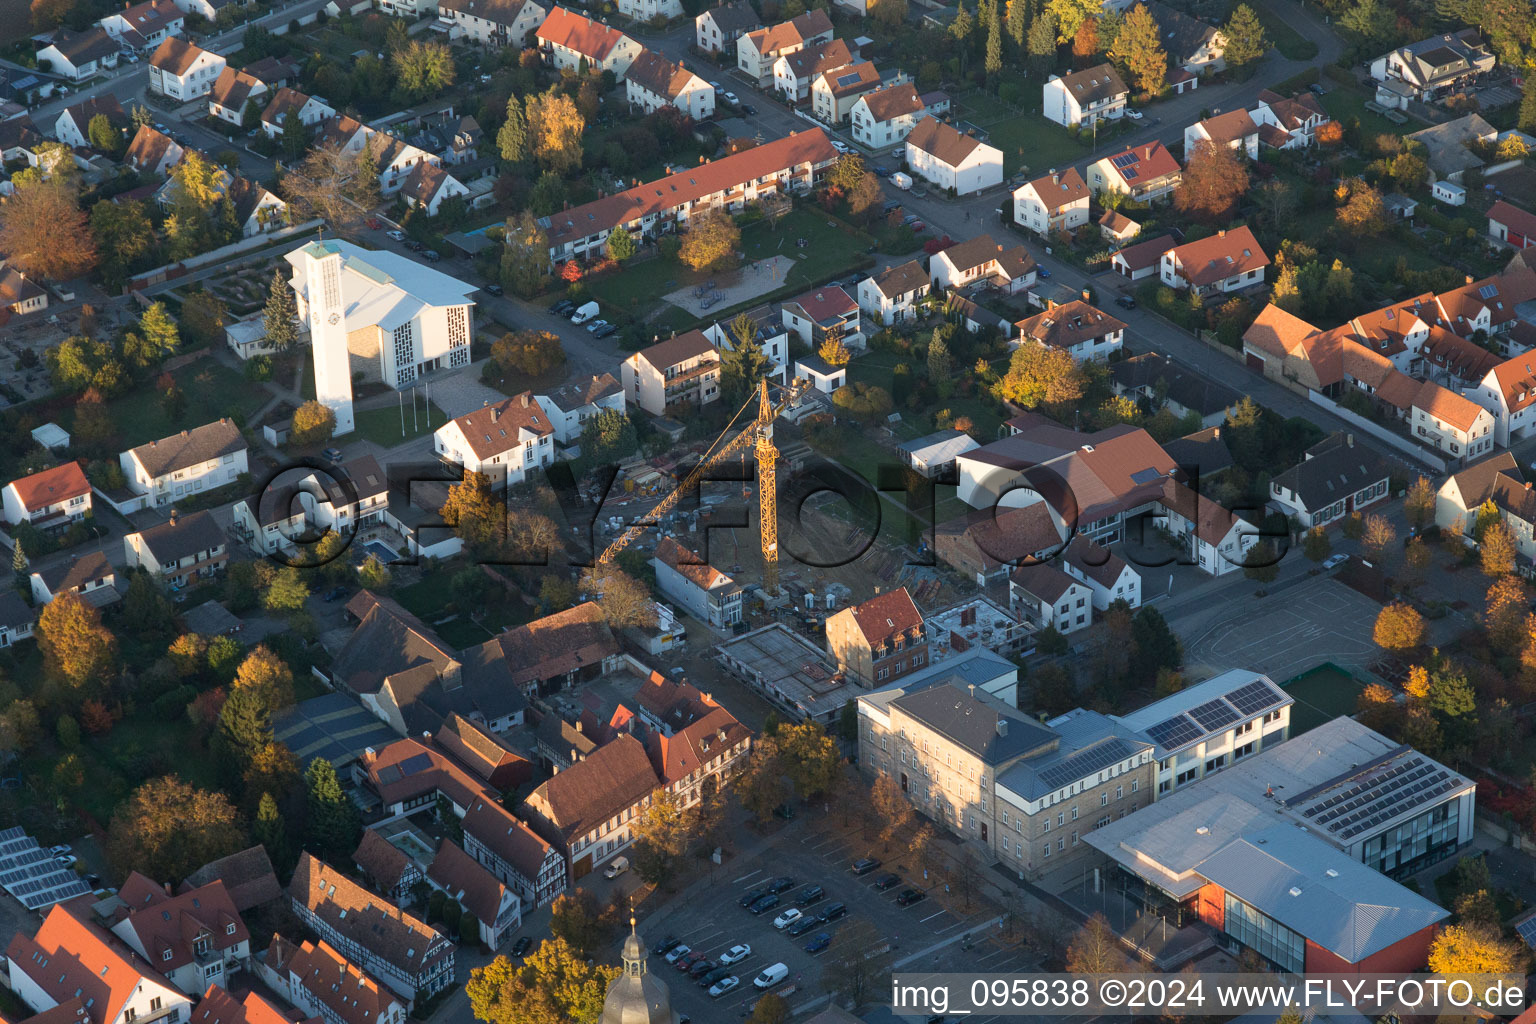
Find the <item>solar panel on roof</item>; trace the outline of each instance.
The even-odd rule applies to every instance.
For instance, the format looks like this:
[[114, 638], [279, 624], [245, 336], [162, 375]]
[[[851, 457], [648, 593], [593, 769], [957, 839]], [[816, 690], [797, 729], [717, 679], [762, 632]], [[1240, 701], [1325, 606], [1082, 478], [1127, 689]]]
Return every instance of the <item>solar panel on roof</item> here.
[[1153, 741], [1166, 749], [1173, 749], [1200, 738], [1202, 730], [1182, 714], [1150, 726], [1146, 731]]
[[1282, 699], [1271, 686], [1262, 681], [1254, 681], [1224, 695], [1224, 699], [1245, 716], [1250, 716], [1281, 703]]
[[1479, 296], [1483, 299], [1489, 299], [1496, 295], [1498, 291], [1496, 286], [1492, 284], [1485, 284], [1479, 290]]
[[1117, 168], [1123, 168], [1137, 162], [1137, 158], [1135, 154], [1131, 152], [1126, 152], [1112, 159], [1112, 164]]
[[1208, 731], [1215, 731], [1238, 721], [1240, 716], [1225, 703], [1219, 699], [1210, 701], [1190, 710], [1188, 714], [1201, 726]]
[[0, 843], [8, 842], [16, 839], [25, 837], [26, 834], [24, 828], [20, 826], [14, 826], [0, 832]]
[[1116, 737], [1107, 742], [1072, 755], [1041, 773], [1040, 780], [1046, 787], [1054, 789], [1088, 775], [1129, 757], [1133, 751], [1122, 739]]
[[1517, 935], [1530, 947], [1536, 950], [1536, 914], [1516, 924]]
[[1130, 476], [1132, 482], [1139, 485], [1151, 482], [1161, 478], [1161, 473], [1154, 468], [1146, 468], [1137, 471]]
[[398, 767], [402, 777], [412, 775], [418, 772], [429, 769], [432, 765], [432, 758], [428, 755], [424, 753], [415, 755], [400, 762]]

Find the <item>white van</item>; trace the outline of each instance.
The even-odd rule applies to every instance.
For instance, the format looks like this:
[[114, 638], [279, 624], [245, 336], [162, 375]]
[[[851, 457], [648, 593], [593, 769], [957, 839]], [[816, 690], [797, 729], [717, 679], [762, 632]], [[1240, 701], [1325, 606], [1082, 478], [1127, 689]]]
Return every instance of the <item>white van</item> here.
[[599, 304], [595, 301], [589, 301], [576, 309], [569, 318], [572, 324], [582, 324], [597, 316], [600, 310]]
[[754, 986], [759, 989], [768, 989], [778, 984], [787, 978], [789, 972], [786, 964], [780, 962], [772, 965], [763, 970], [753, 981]]
[[627, 858], [622, 855], [613, 859], [607, 866], [604, 871], [604, 877], [611, 880], [626, 872], [630, 866]]

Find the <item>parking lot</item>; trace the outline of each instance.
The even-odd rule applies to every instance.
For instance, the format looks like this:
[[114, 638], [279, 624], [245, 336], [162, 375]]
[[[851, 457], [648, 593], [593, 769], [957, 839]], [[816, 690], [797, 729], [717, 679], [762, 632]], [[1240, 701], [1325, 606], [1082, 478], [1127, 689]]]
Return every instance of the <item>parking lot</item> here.
[[[770, 988], [796, 1006], [824, 994], [822, 967], [850, 950], [849, 943], [857, 942], [864, 952], [900, 960], [948, 940], [956, 943], [935, 954], [947, 963], [960, 953], [959, 938], [982, 917], [990, 917], [979, 904], [968, 918], [925, 896], [929, 887], [918, 868], [890, 862], [864, 875], [853, 875], [852, 862], [869, 854], [857, 837], [808, 834], [788, 829], [773, 846], [731, 865], [733, 872], [720, 878], [709, 899], [677, 898], [646, 921], [645, 941], [653, 947], [672, 937], [715, 962], [734, 945], [748, 944], [753, 952], [733, 969], [740, 985], [720, 998], [711, 998], [695, 979], [678, 973], [662, 956], [652, 955], [650, 967], [670, 985], [673, 1008], [699, 1022], [735, 1019], [744, 1014], [763, 993], [751, 983], [766, 967], [782, 962], [789, 970], [784, 981]], [[816, 925], [797, 937], [775, 927], [776, 916], [792, 907], [814, 917], [836, 902], [845, 904], [848, 914], [835, 921]], [[787, 876], [795, 884], [780, 895], [778, 905], [755, 915], [738, 905], [743, 896]], [[823, 886], [825, 897], [802, 907], [798, 897], [810, 885]], [[813, 955], [804, 948], [824, 931], [830, 938], [829, 949]], [[925, 897], [906, 907], [898, 904], [898, 895], [908, 888], [924, 891]], [[875, 881], [893, 870], [901, 879], [881, 892]], [[989, 969], [1008, 970], [1008, 958], [1000, 955]], [[982, 952], [973, 951], [965, 956], [972, 961]]]

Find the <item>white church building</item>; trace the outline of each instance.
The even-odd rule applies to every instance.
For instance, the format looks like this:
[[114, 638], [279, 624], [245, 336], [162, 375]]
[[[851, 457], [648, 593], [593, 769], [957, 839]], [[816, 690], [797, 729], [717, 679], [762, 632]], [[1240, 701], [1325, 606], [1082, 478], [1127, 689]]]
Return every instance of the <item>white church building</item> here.
[[336, 413], [336, 436], [353, 431], [352, 384], [355, 374], [402, 390], [436, 369], [469, 366], [472, 337], [472, 295], [475, 287], [393, 252], [370, 250], [340, 239], [311, 242], [285, 255], [294, 269], [290, 284], [297, 294], [298, 313], [309, 324], [314, 360], [317, 399]]

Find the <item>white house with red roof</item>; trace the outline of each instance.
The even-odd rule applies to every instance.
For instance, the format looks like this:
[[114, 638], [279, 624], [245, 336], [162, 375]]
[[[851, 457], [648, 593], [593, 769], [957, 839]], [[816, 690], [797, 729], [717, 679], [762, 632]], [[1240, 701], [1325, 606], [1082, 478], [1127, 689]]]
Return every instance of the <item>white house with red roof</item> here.
[[902, 82], [884, 86], [859, 96], [849, 114], [854, 141], [871, 149], [881, 149], [903, 143], [914, 127], [930, 113], [929, 105], [911, 82]]
[[1054, 171], [1022, 185], [1013, 192], [1013, 216], [1016, 223], [1043, 236], [1062, 231], [1072, 231], [1088, 222], [1091, 195], [1085, 181], [1076, 168], [1070, 167], [1062, 172]]
[[670, 537], [663, 537], [658, 543], [651, 562], [656, 572], [657, 585], [666, 596], [679, 604], [693, 617], [717, 629], [728, 629], [742, 620], [742, 589], [731, 577], [710, 565], [696, 554]]
[[[193, 1010], [189, 1024], [295, 1024], [291, 1011], [277, 1005], [253, 990], [238, 998], [216, 984], [208, 987]], [[325, 1024], [320, 1016], [313, 1016], [296, 1024]], [[286, 997], [289, 988], [283, 986], [277, 990]], [[399, 1020], [379, 1024], [403, 1024]]]
[[1169, 249], [1160, 257], [1159, 276], [1165, 285], [1175, 288], [1189, 288], [1202, 295], [1214, 292], [1228, 293], [1242, 290], [1263, 283], [1269, 259], [1250, 229], [1245, 225], [1229, 230], [1224, 229], [1213, 235]]
[[703, 405], [718, 400], [721, 362], [717, 348], [706, 335], [696, 329], [660, 342], [627, 357], [621, 367], [621, 376], [626, 403], [655, 416], [669, 415], [680, 406]]
[[0, 492], [6, 522], [12, 526], [27, 522], [41, 530], [62, 529], [92, 513], [91, 486], [78, 461], [73, 461], [9, 482]]
[[169, 885], [162, 885], [137, 872], [131, 873], [118, 892], [124, 908], [118, 911], [111, 931], [188, 996], [196, 996], [212, 985], [224, 985], [229, 974], [245, 965], [250, 957], [250, 935], [222, 881], [217, 880], [181, 894], [171, 895]]
[[1468, 396], [1489, 411], [1495, 419], [1494, 439], [1498, 445], [1508, 447], [1511, 442], [1529, 436], [1536, 421], [1536, 351], [1515, 356], [1493, 367], [1475, 391], [1469, 392]]
[[1095, 195], [1103, 191], [1116, 191], [1138, 201], [1149, 202], [1169, 196], [1182, 182], [1182, 170], [1178, 162], [1161, 142], [1155, 141], [1137, 145], [1094, 162], [1087, 169], [1086, 182]]
[[1064, 572], [1086, 585], [1092, 593], [1092, 605], [1097, 610], [1104, 611], [1115, 601], [1125, 601], [1132, 610], [1141, 605], [1141, 576], [1127, 562], [1103, 547], [1080, 535], [1075, 537], [1062, 554], [1059, 565]]
[[920, 176], [942, 189], [953, 189], [957, 195], [968, 195], [1002, 183], [1003, 157], [1001, 150], [983, 143], [974, 136], [962, 133], [931, 115], [916, 123], [908, 135], [905, 144], [905, 159], [913, 174]]
[[329, 117], [334, 116], [336, 111], [321, 99], [287, 87], [279, 88], [264, 108], [261, 119], [261, 128], [269, 139], [276, 139], [282, 134], [288, 115], [293, 115], [303, 127], [312, 127]]
[[1415, 439], [1444, 451], [1465, 463], [1492, 452], [1495, 441], [1495, 418], [1492, 412], [1466, 397], [1432, 382], [1424, 382], [1418, 389], [1408, 414], [1409, 427]]
[[153, 968], [105, 931], [88, 921], [89, 905], [73, 902], [53, 905], [33, 937], [18, 931], [6, 947], [8, 987], [21, 1002], [38, 1014], [68, 1005], [76, 1006], [76, 1022], [94, 1024], [177, 1024], [188, 1019], [194, 1003]]
[[685, 12], [680, 0], [617, 0], [616, 7], [620, 14], [640, 22], [649, 22], [658, 18], [665, 20], [681, 17]]
[[1317, 128], [1332, 120], [1313, 93], [1305, 91], [1291, 97], [1286, 97], [1267, 89], [1260, 92], [1258, 105], [1249, 113], [1258, 126], [1260, 144], [1279, 149], [1303, 148], [1315, 144]]
[[500, 488], [522, 483], [531, 473], [554, 462], [554, 428], [541, 406], [528, 391], [452, 419], [433, 433], [433, 448], [440, 458], [489, 477], [493, 487]]
[[151, 89], [171, 99], [183, 102], [209, 95], [215, 82], [226, 66], [226, 60], [222, 55], [202, 48], [174, 36], [163, 39], [149, 60], [149, 80]]
[[1495, 202], [1488, 212], [1488, 238], [1495, 243], [1521, 250], [1536, 244], [1536, 216], [1501, 199]]
[[1208, 141], [1218, 146], [1226, 146], [1242, 153], [1250, 159], [1257, 159], [1259, 147], [1259, 127], [1247, 110], [1239, 108], [1204, 119], [1186, 127], [1184, 133], [1184, 152], [1187, 160], [1201, 141]]
[[404, 1024], [409, 1004], [399, 999], [389, 987], [382, 984], [323, 940], [317, 944], [305, 941], [297, 947], [275, 934], [268, 949], [262, 976], [304, 1013], [320, 1018], [327, 1024]]
[[425, 211], [428, 216], [436, 216], [446, 200], [470, 196], [470, 189], [442, 166], [423, 160], [412, 167], [400, 189], [399, 195], [407, 206]]
[[736, 39], [737, 69], [756, 81], [759, 88], [766, 88], [772, 83], [775, 63], [782, 56], [819, 43], [830, 42], [834, 35], [832, 23], [825, 10], [816, 9], [807, 12], [793, 19], [768, 27], [745, 32]]
[[1236, 515], [1215, 501], [1174, 480], [1166, 480], [1160, 503], [1163, 509], [1165, 530], [1188, 545], [1188, 554], [1201, 570], [1213, 576], [1219, 576], [1244, 567], [1251, 551], [1260, 539], [1259, 528]]
[[153, 178], [167, 178], [173, 168], [180, 163], [185, 154], [185, 148], [149, 124], [139, 126], [124, 155], [123, 162], [143, 175]]
[[827, 653], [835, 660], [840, 668], [855, 676], [866, 686], [881, 686], [929, 664], [928, 637], [923, 618], [905, 587], [899, 587], [828, 616], [825, 627]]
[[842, 287], [826, 286], [802, 294], [784, 302], [780, 308], [783, 327], [814, 351], [818, 349], [830, 332], [837, 334], [850, 349], [862, 348], [864, 344], [861, 328], [859, 304]]
[[706, 120], [713, 116], [716, 104], [715, 88], [680, 64], [675, 64], [662, 55], [650, 50], [642, 50], [631, 64], [625, 80], [626, 97], [631, 106], [650, 114], [666, 106], [672, 106], [696, 121]]
[[578, 71], [584, 66], [594, 72], [611, 71], [620, 81], [624, 78], [630, 66], [643, 49], [638, 42], [616, 30], [563, 7], [555, 6], [534, 34], [539, 48], [549, 63], [558, 70]]
[[1037, 267], [1024, 245], [1005, 246], [984, 234], [936, 253], [929, 259], [929, 274], [935, 292], [961, 288], [980, 281], [1007, 294], [1017, 294], [1035, 284]]
[[458, 903], [466, 914], [472, 914], [477, 923], [481, 943], [489, 949], [498, 949], [521, 924], [521, 900], [517, 893], [466, 853], [462, 847], [450, 838], [443, 838], [425, 876], [430, 885]]
[[169, 37], [182, 35], [186, 15], [170, 0], [146, 0], [105, 16], [97, 23], [110, 37], [126, 48], [141, 52], [149, 51]]

